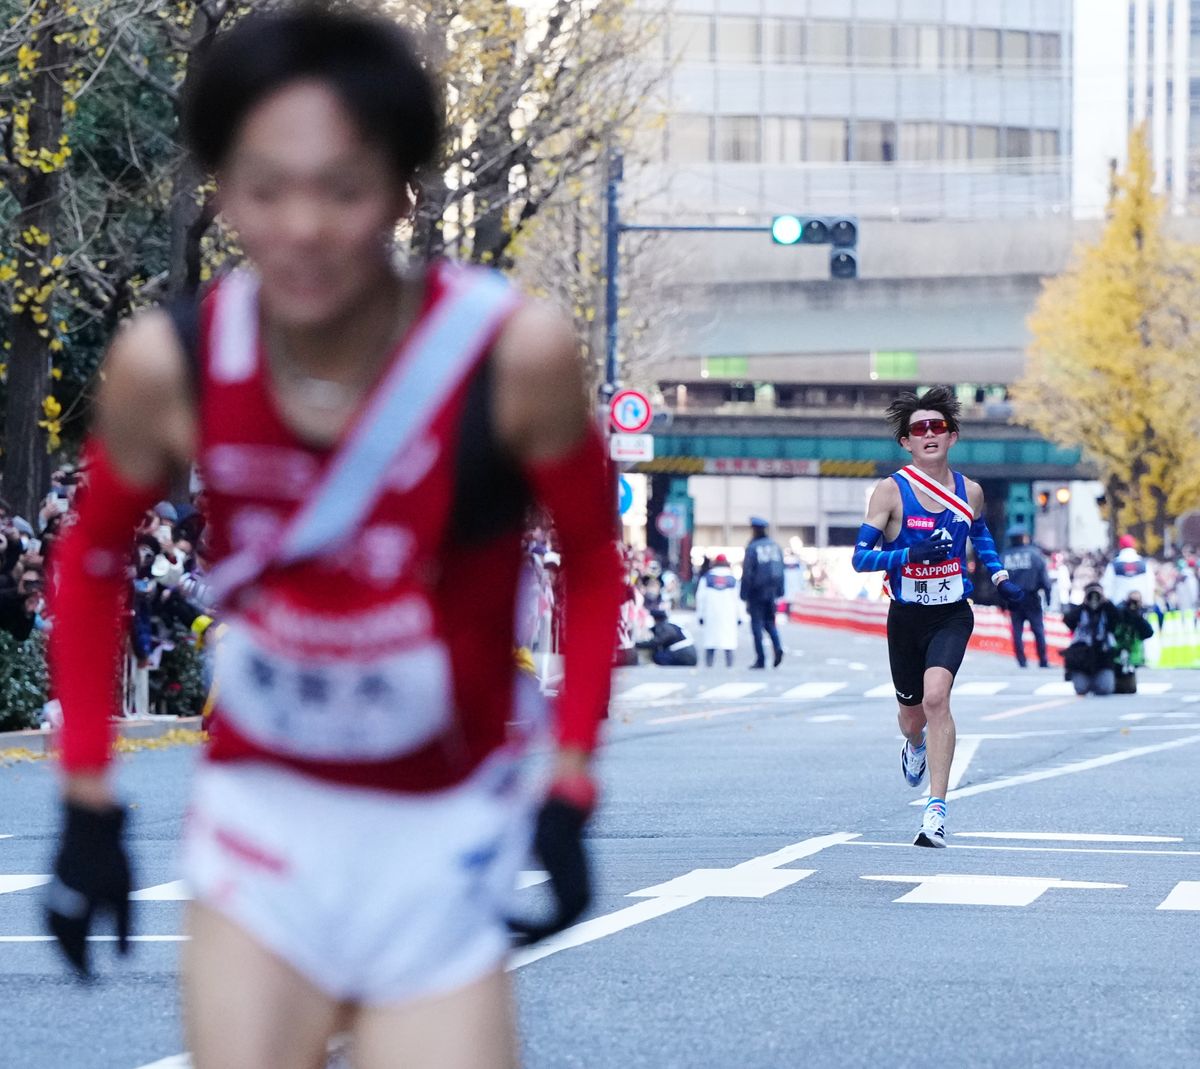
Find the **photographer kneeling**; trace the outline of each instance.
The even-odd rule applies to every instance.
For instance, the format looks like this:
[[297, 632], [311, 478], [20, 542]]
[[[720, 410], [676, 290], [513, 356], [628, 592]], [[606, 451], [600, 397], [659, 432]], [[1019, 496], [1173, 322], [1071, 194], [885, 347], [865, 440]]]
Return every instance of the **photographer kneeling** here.
[[1106, 598], [1100, 583], [1094, 582], [1087, 585], [1083, 604], [1068, 607], [1063, 615], [1064, 623], [1073, 633], [1073, 641], [1063, 654], [1066, 678], [1073, 684], [1077, 694], [1110, 695], [1116, 690], [1116, 668], [1120, 654], [1119, 636], [1123, 633], [1146, 623], [1139, 615], [1115, 605]]

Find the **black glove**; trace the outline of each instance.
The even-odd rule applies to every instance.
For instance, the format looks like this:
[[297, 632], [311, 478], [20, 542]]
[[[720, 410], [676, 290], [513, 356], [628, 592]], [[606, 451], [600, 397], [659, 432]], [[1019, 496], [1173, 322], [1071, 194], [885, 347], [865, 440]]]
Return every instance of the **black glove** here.
[[1019, 585], [1010, 579], [1003, 579], [997, 585], [997, 591], [1005, 602], [1007, 606], [1014, 607], [1022, 603], [1025, 597], [1025, 592]]
[[534, 840], [535, 853], [548, 874], [556, 905], [555, 913], [544, 922], [510, 918], [507, 923], [516, 946], [528, 946], [566, 929], [580, 917], [591, 902], [591, 886], [589, 866], [583, 843], [583, 833], [590, 811], [552, 794], [543, 805], [538, 815]]
[[67, 801], [65, 808], [65, 824], [54, 868], [54, 878], [47, 888], [44, 900], [47, 925], [71, 963], [83, 978], [89, 977], [87, 938], [94, 916], [101, 912], [111, 912], [115, 920], [119, 951], [125, 955], [129, 950], [131, 874], [122, 839], [125, 811], [116, 807], [98, 810]]
[[952, 539], [935, 538], [928, 539], [909, 547], [907, 561], [912, 562], [929, 564], [943, 562], [950, 557], [953, 546]]

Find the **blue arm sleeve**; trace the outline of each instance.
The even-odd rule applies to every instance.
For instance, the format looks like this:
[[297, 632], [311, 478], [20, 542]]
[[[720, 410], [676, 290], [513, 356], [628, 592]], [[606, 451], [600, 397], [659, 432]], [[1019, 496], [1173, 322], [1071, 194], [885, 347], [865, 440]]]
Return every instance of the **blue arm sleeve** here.
[[970, 528], [970, 536], [977, 560], [994, 576], [998, 572], [1005, 571], [1003, 563], [998, 555], [995, 543], [984, 518], [980, 516], [975, 519]]
[[860, 528], [852, 558], [852, 563], [855, 570], [861, 572], [883, 571], [906, 561], [908, 553], [907, 549], [883, 551], [874, 548], [882, 536], [882, 531], [864, 523]]

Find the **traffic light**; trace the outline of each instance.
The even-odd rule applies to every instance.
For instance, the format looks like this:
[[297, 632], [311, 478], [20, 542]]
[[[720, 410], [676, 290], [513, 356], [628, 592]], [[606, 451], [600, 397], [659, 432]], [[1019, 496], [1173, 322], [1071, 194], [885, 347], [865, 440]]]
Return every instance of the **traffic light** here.
[[857, 253], [858, 219], [853, 216], [810, 216], [782, 215], [774, 217], [771, 228], [772, 241], [782, 245], [830, 245], [830, 277], [836, 279], [852, 279], [857, 277]]

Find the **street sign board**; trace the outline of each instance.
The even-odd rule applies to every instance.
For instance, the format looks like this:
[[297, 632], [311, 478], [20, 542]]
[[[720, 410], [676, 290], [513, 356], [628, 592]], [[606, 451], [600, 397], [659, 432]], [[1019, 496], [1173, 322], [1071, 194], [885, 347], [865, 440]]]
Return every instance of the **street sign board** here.
[[645, 430], [653, 420], [653, 410], [648, 397], [638, 390], [626, 389], [617, 392], [612, 398], [610, 404], [610, 417], [613, 427], [620, 432], [631, 434], [637, 434]]
[[656, 527], [662, 536], [668, 538], [680, 538], [686, 533], [686, 518], [677, 512], [664, 510], [656, 519]]
[[610, 456], [613, 461], [633, 463], [654, 460], [654, 439], [652, 435], [644, 434], [618, 434], [610, 437]]
[[623, 515], [631, 509], [634, 501], [634, 494], [632, 484], [622, 475], [619, 480], [619, 489], [618, 500], [619, 512]]

